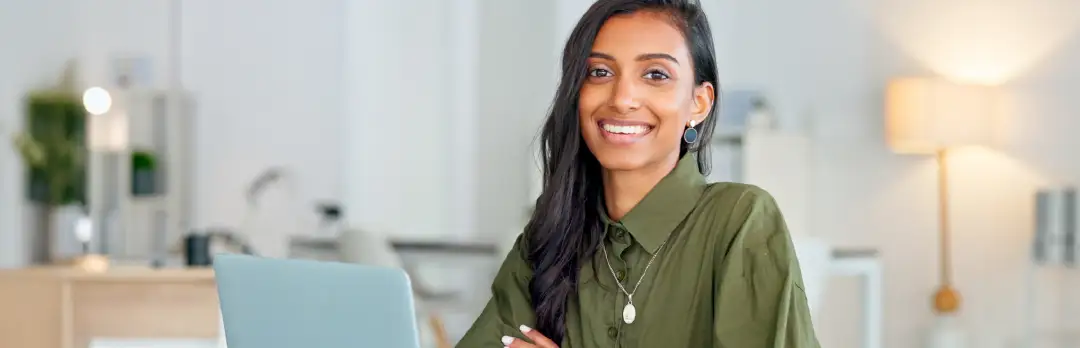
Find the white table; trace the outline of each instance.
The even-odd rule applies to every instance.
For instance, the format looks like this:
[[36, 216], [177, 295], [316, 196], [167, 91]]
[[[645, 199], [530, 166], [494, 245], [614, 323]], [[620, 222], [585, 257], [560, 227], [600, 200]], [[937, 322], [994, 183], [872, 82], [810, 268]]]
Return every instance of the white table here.
[[883, 340], [883, 307], [882, 264], [875, 250], [841, 250], [834, 251], [830, 272], [834, 276], [856, 276], [861, 278], [862, 292], [863, 326], [862, 348], [881, 348]]

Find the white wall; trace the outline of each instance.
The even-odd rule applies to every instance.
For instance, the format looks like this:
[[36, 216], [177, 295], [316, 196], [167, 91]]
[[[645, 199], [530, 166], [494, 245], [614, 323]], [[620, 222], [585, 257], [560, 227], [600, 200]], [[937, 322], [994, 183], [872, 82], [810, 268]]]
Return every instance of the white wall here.
[[[314, 4], [281, 1], [183, 2], [181, 10], [180, 80], [198, 99], [196, 155], [193, 171], [195, 228], [225, 227], [250, 229], [259, 249], [273, 255], [284, 254], [281, 235], [306, 232], [313, 221], [312, 202], [324, 199], [343, 201], [350, 224], [402, 237], [453, 237], [500, 234], [520, 229], [528, 194], [526, 167], [529, 143], [554, 87], [552, 46], [528, 43], [551, 42], [554, 5], [469, 1], [470, 6], [449, 6], [443, 1], [388, 3], [331, 1]], [[169, 82], [169, 1], [104, 0], [92, 2], [57, 2], [53, 8], [66, 8], [81, 15], [54, 30], [72, 38], [63, 46], [83, 64], [80, 74], [83, 85], [104, 83], [109, 77], [109, 59], [119, 56], [140, 56], [153, 58], [155, 83], [162, 88]], [[284, 166], [294, 176], [276, 190], [268, 193], [258, 216], [248, 217], [243, 196], [247, 183], [270, 166]], [[5, 186], [21, 186], [13, 167], [6, 167]], [[16, 208], [22, 202], [13, 192], [1, 203]], [[26, 60], [49, 51], [27, 45]], [[21, 93], [24, 87], [5, 83], [5, 94]], [[3, 220], [16, 231], [23, 224], [15, 218]], [[56, 11], [37, 15], [55, 20]], [[54, 75], [59, 67], [41, 66]], [[13, 257], [10, 265], [20, 264], [23, 257]], [[18, 163], [9, 153], [3, 160]], [[19, 33], [15, 25], [4, 33]]]
[[[342, 45], [345, 35], [345, 1], [335, 1], [241, 0], [224, 2], [205, 1], [183, 2], [183, 21], [182, 78], [185, 86], [197, 95], [199, 108], [196, 131], [196, 164], [194, 170], [196, 227], [245, 227], [261, 253], [272, 255], [285, 255], [284, 235], [314, 232], [315, 201], [342, 199], [344, 125], [342, 77], [346, 71]], [[268, 191], [258, 211], [248, 221], [244, 193], [251, 180], [269, 167], [284, 167], [289, 175], [282, 184]]]
[[21, 159], [11, 145], [11, 135], [22, 127], [24, 96], [29, 90], [53, 86], [59, 79], [64, 65], [76, 52], [76, 33], [70, 30], [75, 19], [75, 12], [68, 0], [42, 0], [38, 1], [17, 1], [4, 4], [0, 14], [0, 70], [0, 268], [11, 267], [21, 264], [29, 257], [27, 247], [29, 242], [22, 233], [24, 214], [21, 202], [25, 192], [22, 183], [24, 169]]
[[[226, 2], [182, 2], [181, 80], [198, 98], [196, 154], [194, 169], [196, 228], [221, 227], [255, 229], [254, 240], [262, 253], [284, 255], [283, 235], [313, 230], [315, 200], [342, 200], [343, 164], [343, 73], [344, 1], [303, 2], [242, 0]], [[169, 2], [164, 0], [35, 1], [19, 0], [3, 4], [0, 31], [6, 45], [0, 63], [4, 78], [0, 80], [0, 123], [5, 133], [22, 126], [19, 99], [29, 88], [52, 82], [66, 60], [74, 57], [80, 61], [79, 77], [83, 85], [106, 83], [110, 75], [109, 59], [120, 56], [140, 56], [153, 58], [155, 85], [165, 87], [169, 80]], [[18, 266], [26, 262], [22, 237], [21, 163], [7, 145], [0, 150], [0, 266]], [[271, 165], [285, 167], [292, 177], [266, 194], [259, 213], [247, 219], [243, 194], [248, 182]]]
[[99, 85], [111, 86], [113, 72], [111, 65], [111, 59], [133, 57], [147, 57], [153, 60], [152, 76], [155, 87], [165, 87], [170, 80], [169, 68], [172, 63], [169, 48], [170, 43], [169, 36], [169, 2], [165, 0], [144, 1], [130, 0], [106, 0], [89, 2], [81, 1], [68, 1], [67, 7], [73, 7], [77, 14], [69, 30], [73, 31], [77, 39], [75, 46], [79, 69], [80, 87]]
[[[769, 92], [785, 124], [808, 127], [815, 139], [811, 232], [844, 246], [880, 248], [886, 264], [886, 344], [890, 347], [920, 347], [924, 329], [931, 325], [930, 297], [936, 284], [936, 193], [934, 165], [932, 158], [892, 155], [882, 140], [881, 93], [889, 76], [934, 72], [960, 78], [986, 77], [987, 81], [1008, 82], [1010, 117], [1003, 152], [970, 150], [957, 152], [951, 159], [956, 284], [964, 296], [962, 321], [971, 331], [971, 347], [1004, 347], [1019, 336], [1024, 326], [1024, 272], [1031, 222], [1031, 196], [1038, 185], [1059, 181], [1076, 182], [1080, 177], [1080, 166], [1067, 151], [1079, 144], [1069, 136], [1080, 126], [1071, 113], [1078, 106], [1070, 91], [1078, 87], [1080, 71], [1074, 64], [1080, 54], [1080, 35], [1074, 29], [1080, 6], [1064, 1], [963, 1], [959, 2], [907, 1], [864, 2], [843, 0], [808, 2], [785, 0], [711, 2], [730, 20], [720, 54], [726, 87], [759, 87]], [[858, 336], [856, 310], [850, 307], [856, 292], [839, 279], [832, 288], [817, 324], [825, 346], [855, 348]], [[1043, 295], [1037, 320], [1044, 325], [1061, 313], [1056, 297], [1058, 284], [1045, 277], [1038, 280]]]
[[411, 3], [349, 2], [346, 10], [345, 79], [345, 146], [343, 157], [348, 221], [354, 226], [378, 233], [407, 237], [450, 236], [464, 232], [472, 222], [466, 215], [475, 213], [458, 208], [472, 206], [470, 199], [462, 197], [460, 206], [453, 205], [452, 193], [467, 195], [470, 190], [454, 186], [454, 180], [472, 174], [468, 157], [456, 158], [454, 154], [471, 148], [472, 122], [459, 113], [474, 110], [475, 86], [455, 70], [461, 68], [471, 72], [475, 68], [455, 66], [463, 57], [472, 57], [476, 45], [468, 38], [455, 38], [450, 35], [460, 30], [469, 31], [468, 27], [458, 26], [474, 18], [468, 13], [460, 13], [443, 1], [425, 0]]
[[555, 13], [564, 2], [526, 2], [484, 1], [481, 9], [480, 94], [478, 166], [477, 174], [480, 185], [478, 192], [480, 217], [478, 230], [488, 235], [503, 235], [520, 233], [526, 219], [527, 210], [536, 199], [532, 195], [533, 151], [537, 142], [538, 130], [554, 94], [557, 77], [557, 56], [552, 52], [561, 51], [562, 45], [552, 45], [556, 29]]
[[[447, 8], [443, 1], [402, 4], [350, 4], [347, 23], [346, 128], [351, 132], [346, 141], [346, 200], [351, 207], [350, 224], [403, 238], [437, 238], [496, 237], [520, 232], [529, 198], [528, 167], [533, 136], [554, 91], [553, 4], [541, 2], [461, 1]], [[387, 27], [400, 33], [398, 37], [386, 37]]]
[[[220, 228], [241, 229], [248, 233], [259, 252], [271, 255], [285, 255], [284, 235], [312, 230], [315, 200], [340, 200], [341, 106], [343, 3], [339, 1], [304, 3], [283, 0], [267, 1], [242, 0], [221, 3], [201, 1], [181, 3], [180, 10], [180, 80], [184, 88], [193, 92], [197, 101], [192, 178], [194, 185], [193, 229]], [[104, 0], [75, 3], [80, 14], [77, 26], [81, 82], [87, 85], [108, 83], [110, 58], [117, 56], [143, 56], [153, 58], [155, 86], [165, 88], [171, 82], [170, 22], [171, 1]], [[283, 182], [266, 192], [256, 213], [249, 213], [244, 196], [248, 183], [269, 167], [282, 167], [289, 174]]]

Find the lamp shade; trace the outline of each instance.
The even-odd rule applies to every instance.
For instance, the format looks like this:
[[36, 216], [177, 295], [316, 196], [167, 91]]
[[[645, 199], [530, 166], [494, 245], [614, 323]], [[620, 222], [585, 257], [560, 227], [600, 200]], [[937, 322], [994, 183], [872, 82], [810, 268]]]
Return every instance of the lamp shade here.
[[902, 153], [927, 153], [951, 147], [978, 145], [993, 146], [994, 126], [996, 118], [996, 89], [990, 86], [965, 84], [939, 79], [915, 78], [901, 78], [890, 81], [885, 94], [886, 138], [889, 145], [894, 151]]

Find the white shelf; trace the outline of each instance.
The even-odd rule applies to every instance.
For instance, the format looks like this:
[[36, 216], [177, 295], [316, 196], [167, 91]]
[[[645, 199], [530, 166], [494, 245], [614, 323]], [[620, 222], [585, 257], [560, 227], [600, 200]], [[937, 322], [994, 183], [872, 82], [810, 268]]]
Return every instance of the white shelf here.
[[[113, 106], [106, 115], [90, 116], [90, 145], [92, 152], [89, 163], [90, 177], [90, 213], [99, 239], [95, 249], [120, 258], [136, 258], [150, 260], [159, 248], [172, 246], [189, 228], [191, 183], [190, 176], [192, 159], [194, 104], [189, 94], [161, 89], [130, 88], [109, 91], [113, 99]], [[156, 193], [144, 196], [135, 196], [132, 191], [132, 153], [144, 151], [153, 154], [155, 166], [154, 184]]]
[[833, 253], [833, 259], [830, 274], [834, 276], [855, 276], [861, 278], [861, 295], [862, 313], [861, 344], [862, 348], [879, 348], [883, 346], [883, 312], [884, 306], [883, 281], [883, 265], [875, 250], [858, 251], [844, 250], [838, 250]]

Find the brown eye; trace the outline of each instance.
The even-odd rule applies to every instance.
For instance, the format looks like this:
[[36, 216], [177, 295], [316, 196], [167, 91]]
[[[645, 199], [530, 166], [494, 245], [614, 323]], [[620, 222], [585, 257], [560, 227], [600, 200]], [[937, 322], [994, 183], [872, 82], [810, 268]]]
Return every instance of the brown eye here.
[[588, 74], [589, 74], [589, 77], [608, 77], [612, 76], [612, 73], [605, 69], [597, 68], [595, 69], [591, 69]]
[[644, 76], [643, 77], [650, 80], [666, 80], [670, 78], [667, 74], [659, 70], [651, 70], [647, 72], [646, 72]]

